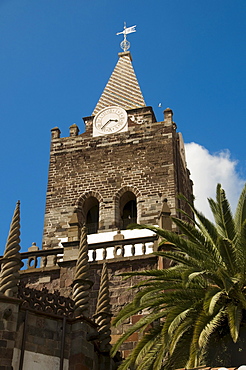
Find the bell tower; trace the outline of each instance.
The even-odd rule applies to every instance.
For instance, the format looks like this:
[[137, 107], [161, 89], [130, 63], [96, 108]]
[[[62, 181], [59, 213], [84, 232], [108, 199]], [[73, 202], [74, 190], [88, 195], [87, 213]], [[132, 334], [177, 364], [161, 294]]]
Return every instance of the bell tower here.
[[[163, 121], [157, 122], [153, 109], [146, 105], [132, 63], [132, 58], [129, 51], [125, 51], [118, 54], [118, 61], [104, 90], [91, 115], [83, 118], [85, 125], [85, 132], [79, 134], [79, 128], [75, 124], [70, 127], [70, 137], [61, 137], [59, 128], [52, 129], [49, 172], [43, 241], [43, 248], [53, 248], [64, 242], [67, 242], [76, 217], [78, 233], [82, 225], [86, 224], [90, 234], [108, 233], [119, 230], [125, 230], [129, 223], [137, 223], [157, 225], [163, 202], [166, 198], [172, 215], [177, 215], [177, 209], [184, 207], [177, 198], [178, 193], [184, 194], [188, 199], [192, 199], [192, 185], [186, 165], [182, 135], [176, 131], [176, 125], [173, 121], [173, 113], [171, 109], [165, 109]], [[79, 236], [74, 234], [74, 240]]]
[[[124, 39], [121, 44], [123, 48], [112, 74], [99, 100], [90, 116], [83, 118], [86, 131], [81, 133], [77, 124], [71, 125], [69, 137], [62, 137], [59, 127], [52, 128], [49, 170], [42, 251], [34, 243], [27, 252], [19, 254], [20, 214], [19, 202], [16, 208], [4, 256], [0, 261], [0, 308], [1, 314], [0, 331], [9, 334], [0, 344], [6, 368], [31, 368], [26, 364], [47, 364], [48, 368], [78, 368], [100, 370], [117, 368], [121, 359], [118, 355], [110, 359], [110, 348], [124, 332], [139, 320], [146, 313], [138, 312], [117, 328], [110, 328], [111, 317], [116, 315], [125, 304], [133, 300], [135, 290], [131, 289], [141, 280], [142, 276], [132, 276], [123, 281], [119, 273], [169, 267], [169, 260], [160, 259], [153, 253], [157, 248], [157, 237], [150, 229], [128, 230], [128, 225], [134, 223], [157, 225], [168, 230], [173, 228], [170, 215], [182, 217], [178, 212], [181, 208], [193, 217], [177, 197], [180, 192], [192, 201], [192, 184], [186, 164], [182, 137], [173, 121], [173, 111], [169, 108], [165, 109], [163, 121], [157, 122], [153, 109], [146, 104], [133, 68], [132, 60], [126, 35], [135, 31], [135, 27], [124, 27]], [[121, 354], [124, 359], [135, 346], [142, 333], [135, 332], [121, 347]], [[22, 260], [26, 260], [25, 268], [19, 272]]]

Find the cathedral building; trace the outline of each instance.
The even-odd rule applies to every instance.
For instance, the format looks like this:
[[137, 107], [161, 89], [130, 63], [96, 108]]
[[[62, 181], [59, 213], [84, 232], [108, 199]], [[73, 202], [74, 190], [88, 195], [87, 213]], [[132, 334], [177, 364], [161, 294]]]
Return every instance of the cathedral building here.
[[[109, 321], [133, 296], [133, 291], [128, 289], [136, 283], [136, 277], [123, 282], [120, 273], [158, 267], [158, 259], [151, 251], [158, 249], [156, 236], [148, 230], [128, 230], [128, 225], [133, 223], [157, 225], [177, 231], [171, 223], [169, 215], [183, 217], [179, 210], [190, 212], [177, 196], [180, 192], [192, 201], [192, 184], [186, 164], [183, 140], [173, 120], [173, 111], [169, 108], [165, 109], [163, 121], [157, 122], [153, 108], [146, 104], [133, 67], [131, 54], [127, 49], [118, 54], [118, 61], [91, 115], [84, 117], [85, 131], [81, 133], [76, 123], [70, 126], [70, 137], [62, 137], [58, 127], [51, 129], [51, 143], [43, 241], [41, 250], [35, 244], [26, 252], [18, 253], [19, 204], [17, 206], [10, 233], [12, 242], [7, 243], [4, 257], [0, 261], [2, 265], [0, 279], [0, 329], [6, 337], [4, 344], [0, 339], [0, 369], [41, 369], [40, 364], [46, 364], [46, 369], [117, 369], [117, 360], [109, 360], [110, 340], [113, 344], [131, 322], [123, 325], [118, 329], [110, 329]], [[106, 344], [100, 339], [100, 316], [103, 321], [106, 312], [107, 334], [110, 339]], [[127, 356], [137, 342], [137, 336], [122, 345], [122, 357]], [[103, 284], [106, 288], [108, 298], [104, 302], [100, 291]], [[12, 254], [12, 266], [7, 263], [8, 253]], [[137, 314], [131, 321], [140, 319]], [[20, 270], [21, 262], [25, 266]], [[12, 278], [18, 275], [17, 281]], [[14, 262], [19, 260], [19, 265]]]

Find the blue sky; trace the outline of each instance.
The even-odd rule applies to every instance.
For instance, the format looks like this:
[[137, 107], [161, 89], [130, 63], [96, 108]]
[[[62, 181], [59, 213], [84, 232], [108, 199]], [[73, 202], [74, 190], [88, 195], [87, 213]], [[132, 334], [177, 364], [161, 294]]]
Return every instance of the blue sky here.
[[[0, 117], [1, 192], [0, 254], [2, 255], [16, 201], [21, 200], [21, 247], [24, 252], [34, 241], [41, 246], [49, 157], [50, 129], [56, 126], [62, 131], [61, 136], [68, 136], [69, 126], [75, 122], [83, 133], [84, 128], [81, 118], [91, 114], [117, 61], [117, 53], [121, 51], [119, 46], [122, 36], [116, 36], [126, 20], [128, 26], [137, 24], [137, 32], [129, 36], [134, 67], [147, 105], [153, 106], [158, 120], [163, 118], [162, 110], [169, 106], [174, 112], [174, 119], [186, 143], [194, 142], [202, 158], [196, 167], [197, 185], [202, 174], [209, 183], [215, 173], [227, 171], [227, 178], [231, 180], [230, 188], [240, 188], [246, 178], [245, 134], [246, 114], [246, 41], [246, 0], [169, 0], [142, 1], [138, 0], [113, 1], [109, 0], [0, 0]], [[189, 164], [196, 155], [191, 151]], [[218, 175], [214, 181], [221, 180]], [[157, 108], [160, 102], [163, 108]]]

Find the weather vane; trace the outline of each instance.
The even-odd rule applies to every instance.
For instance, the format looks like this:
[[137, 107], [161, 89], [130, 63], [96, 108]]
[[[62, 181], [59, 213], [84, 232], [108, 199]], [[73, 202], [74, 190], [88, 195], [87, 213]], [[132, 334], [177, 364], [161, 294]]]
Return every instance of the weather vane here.
[[127, 52], [125, 51], [129, 50], [130, 46], [130, 42], [126, 39], [126, 35], [131, 33], [136, 32], [136, 28], [135, 30], [136, 25], [130, 27], [126, 27], [126, 22], [124, 22], [124, 30], [121, 32], [116, 33], [116, 35], [124, 34], [122, 35], [124, 35], [124, 39], [120, 44], [120, 45], [124, 52]]

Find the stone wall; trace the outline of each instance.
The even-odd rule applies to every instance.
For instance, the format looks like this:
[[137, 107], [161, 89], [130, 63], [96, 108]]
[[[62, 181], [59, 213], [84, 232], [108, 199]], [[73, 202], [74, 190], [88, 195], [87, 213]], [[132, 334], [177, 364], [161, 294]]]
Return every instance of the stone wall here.
[[3, 295], [0, 295], [0, 370], [12, 370], [12, 361], [14, 353], [15, 342], [16, 338], [17, 326], [19, 314], [19, 306], [21, 301], [17, 299], [7, 297]]
[[[119, 258], [108, 261], [109, 288], [110, 294], [110, 302], [112, 309], [112, 314], [114, 318], [120, 310], [122, 308], [133, 299], [135, 291], [131, 288], [143, 279], [140, 277], [134, 277], [124, 280], [120, 273], [138, 271], [157, 268], [157, 257], [153, 255], [147, 255], [145, 256]], [[71, 286], [74, 279], [76, 261], [62, 262], [59, 268], [47, 268], [28, 270], [22, 272], [21, 279], [27, 285], [40, 291], [46, 287], [52, 294], [56, 289], [60, 292], [62, 296], [68, 297], [72, 297], [72, 290]], [[93, 318], [95, 312], [101, 275], [103, 261], [90, 262], [90, 278], [94, 283], [90, 292], [90, 308], [89, 317]], [[112, 326], [112, 344], [114, 344], [119, 337], [132, 323], [132, 321], [128, 321], [116, 328]], [[135, 346], [139, 334], [135, 334], [124, 343], [121, 348], [123, 356], [127, 355], [131, 349]], [[136, 315], [131, 319], [134, 322], [142, 316]]]
[[[145, 255], [147, 256], [118, 258], [115, 261], [111, 260], [108, 263], [109, 283], [112, 311], [114, 316], [118, 313], [121, 308], [133, 298], [134, 292], [128, 288], [135, 285], [141, 278], [137, 277], [132, 277], [126, 280], [124, 280], [120, 274], [126, 272], [140, 271], [144, 270], [157, 268], [157, 257], [153, 255]], [[43, 288], [47, 288], [49, 292], [53, 293], [54, 291], [58, 290], [62, 296], [68, 297], [72, 298], [72, 285], [74, 278], [76, 261], [69, 261], [71, 262], [61, 263], [61, 267], [57, 269], [48, 268], [42, 269], [35, 269], [26, 270], [21, 273], [21, 280], [28, 286], [41, 291]], [[94, 282], [90, 292], [90, 312], [89, 316], [92, 317], [95, 311], [101, 275], [102, 265], [103, 261], [99, 261], [90, 263], [90, 280]]]
[[[96, 325], [88, 319], [79, 318], [73, 319], [39, 311], [32, 310], [26, 307], [19, 308], [22, 300], [0, 296], [0, 370], [14, 370], [18, 369], [33, 370], [41, 370], [45, 368], [51, 370], [74, 370], [78, 369], [85, 370], [94, 370], [103, 369], [99, 364], [100, 353], [98, 351], [94, 342], [89, 339], [96, 331]], [[113, 364], [108, 355], [108, 363], [111, 365], [106, 369], [113, 369]]]
[[157, 224], [158, 215], [161, 210], [163, 199], [167, 198], [172, 215], [176, 215], [176, 210], [180, 205], [176, 198], [177, 194], [181, 192], [191, 199], [192, 189], [189, 174], [186, 168], [180, 144], [180, 137], [176, 131], [176, 126], [172, 120], [172, 113], [170, 109], [165, 111], [165, 121], [156, 123], [151, 107], [135, 110], [135, 115], [144, 113], [147, 118], [142, 124], [137, 124], [137, 119], [133, 121], [129, 118], [128, 125], [130, 129], [126, 132], [96, 137], [92, 137], [89, 121], [92, 122], [92, 116], [87, 119], [88, 131], [80, 135], [63, 138], [59, 137], [59, 129], [53, 130], [53, 138], [51, 144], [49, 173], [43, 241], [43, 247], [57, 247], [60, 238], [67, 238], [69, 223], [75, 209], [77, 210], [80, 223], [84, 221], [83, 206], [86, 199], [91, 195], [99, 200], [99, 231], [116, 230], [119, 226], [119, 198], [127, 190], [132, 191], [137, 199], [138, 216], [137, 223]]

